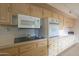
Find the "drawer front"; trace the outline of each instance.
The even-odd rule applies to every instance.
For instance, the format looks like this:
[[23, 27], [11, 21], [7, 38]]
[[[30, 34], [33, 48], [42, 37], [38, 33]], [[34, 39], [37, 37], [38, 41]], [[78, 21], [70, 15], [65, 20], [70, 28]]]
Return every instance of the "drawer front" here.
[[48, 54], [48, 50], [46, 46], [45, 48], [43, 48], [42, 52], [42, 56], [47, 56]]
[[47, 46], [47, 40], [43, 40], [45, 41], [41, 41], [37, 43], [37, 47], [39, 48], [40, 47]]
[[36, 48], [36, 44], [35, 43], [32, 43], [28, 44], [22, 45], [18, 48], [20, 49], [20, 53], [26, 52], [32, 49]]
[[35, 52], [36, 56], [46, 56], [47, 54], [47, 46], [43, 47], [36, 48]]
[[14, 48], [13, 46], [13, 48], [1, 49], [0, 52], [0, 56], [2, 54], [7, 56], [8, 55], [10, 56], [15, 55], [13, 56], [17, 55], [18, 55], [18, 48]]
[[35, 50], [33, 49], [34, 50], [29, 50], [25, 52], [20, 54], [20, 56], [36, 56]]

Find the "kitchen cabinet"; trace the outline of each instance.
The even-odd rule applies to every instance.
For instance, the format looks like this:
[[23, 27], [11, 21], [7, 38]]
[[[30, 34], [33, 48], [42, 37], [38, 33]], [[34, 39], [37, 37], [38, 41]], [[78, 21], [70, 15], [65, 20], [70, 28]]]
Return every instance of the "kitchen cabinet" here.
[[24, 56], [46, 56], [47, 54], [47, 40], [42, 40], [34, 42], [24, 44], [17, 46], [19, 50], [19, 55]]
[[47, 40], [45, 40], [37, 42], [36, 55], [41, 56], [47, 56], [48, 54], [48, 49], [47, 44]]
[[34, 5], [30, 5], [30, 12], [31, 16], [42, 18], [42, 8], [38, 6]]
[[75, 20], [74, 19], [70, 19], [69, 23], [70, 21], [70, 27], [74, 27], [75, 23]]
[[18, 49], [19, 48], [13, 47], [10, 48], [0, 49], [0, 55], [4, 56], [2, 55], [11, 56], [15, 56], [16, 55], [17, 56], [19, 52]]
[[58, 18], [58, 14], [54, 12], [53, 13], [53, 18], [59, 19]]
[[21, 3], [13, 3], [12, 5], [11, 3], [12, 13], [14, 15], [21, 14], [30, 15], [30, 5], [29, 4]]
[[59, 15], [58, 17], [59, 21], [59, 26], [60, 30], [63, 30], [64, 24], [64, 16], [63, 15]]
[[47, 46], [42, 47], [36, 48], [36, 52], [35, 50], [36, 56], [47, 56], [48, 55], [48, 51]]
[[43, 18], [46, 19], [53, 17], [52, 16], [52, 12], [50, 10], [46, 9], [43, 8]]
[[24, 55], [28, 56], [35, 55], [34, 51], [35, 53], [34, 49], [35, 51], [36, 45], [35, 43], [27, 43], [29, 44], [25, 44], [21, 45], [18, 47], [20, 52], [19, 53], [20, 55]]
[[2, 3], [1, 5], [0, 3], [0, 24], [10, 24], [11, 22], [11, 13], [10, 4], [6, 4]]
[[74, 25], [75, 21], [73, 19], [65, 18], [64, 19], [64, 27], [74, 27]]

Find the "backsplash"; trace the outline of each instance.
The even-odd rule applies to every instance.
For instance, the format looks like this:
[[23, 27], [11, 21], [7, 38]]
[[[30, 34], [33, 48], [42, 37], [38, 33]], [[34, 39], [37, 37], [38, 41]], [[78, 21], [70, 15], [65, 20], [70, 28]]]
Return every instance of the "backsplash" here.
[[18, 29], [17, 26], [0, 26], [0, 40], [3, 39], [1, 40], [8, 38], [6, 39], [11, 39], [12, 40], [17, 37], [21, 37], [26, 36], [29, 34], [31, 36], [33, 36], [38, 35], [38, 31], [40, 30], [36, 29]]

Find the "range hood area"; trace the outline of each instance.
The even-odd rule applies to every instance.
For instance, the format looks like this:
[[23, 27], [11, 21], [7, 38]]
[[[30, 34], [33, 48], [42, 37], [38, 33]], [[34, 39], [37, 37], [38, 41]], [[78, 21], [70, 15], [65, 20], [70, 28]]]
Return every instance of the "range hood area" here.
[[23, 15], [19, 14], [17, 15], [12, 17], [12, 24], [14, 25], [18, 25], [18, 28], [40, 28], [40, 18], [31, 16]]

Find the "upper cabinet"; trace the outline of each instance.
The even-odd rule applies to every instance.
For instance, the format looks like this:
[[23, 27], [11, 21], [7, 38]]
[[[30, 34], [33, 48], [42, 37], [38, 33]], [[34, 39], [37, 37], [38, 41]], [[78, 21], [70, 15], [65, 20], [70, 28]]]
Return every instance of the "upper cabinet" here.
[[64, 27], [73, 27], [75, 22], [73, 19], [65, 18], [64, 19]]
[[11, 13], [10, 4], [2, 4], [4, 3], [0, 4], [0, 24], [7, 24], [11, 23]]
[[53, 13], [53, 18], [59, 19], [58, 18], [58, 14], [54, 12]]
[[30, 5], [28, 4], [22, 3], [24, 4], [20, 3], [15, 4], [17, 3], [13, 4], [11, 4], [12, 12], [14, 15], [19, 14], [21, 14], [30, 15]]
[[75, 20], [73, 19], [71, 19], [69, 20], [70, 24], [69, 23], [70, 27], [74, 27], [75, 23]]
[[64, 23], [64, 16], [63, 15], [59, 15], [58, 17], [59, 21], [59, 28], [62, 29], [63, 29]]
[[42, 8], [38, 6], [34, 5], [30, 5], [30, 12], [31, 16], [42, 18]]
[[47, 19], [51, 17], [52, 17], [52, 12], [49, 10], [43, 8], [43, 18]]

